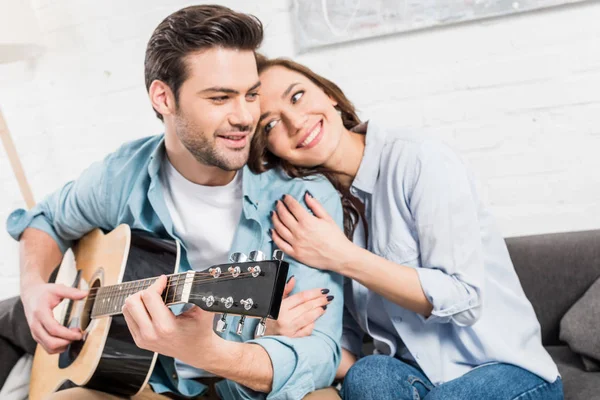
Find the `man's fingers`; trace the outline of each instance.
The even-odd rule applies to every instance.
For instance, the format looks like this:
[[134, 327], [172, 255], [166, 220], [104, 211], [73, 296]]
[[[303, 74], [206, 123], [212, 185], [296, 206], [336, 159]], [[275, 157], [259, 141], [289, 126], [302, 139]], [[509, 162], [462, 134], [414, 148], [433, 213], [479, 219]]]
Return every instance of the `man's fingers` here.
[[74, 341], [82, 339], [82, 335], [79, 331], [75, 331], [68, 328], [60, 324], [55, 320], [53, 315], [49, 309], [48, 311], [41, 314], [39, 320], [40, 323], [45, 332], [50, 336], [54, 338], [69, 341]]
[[126, 308], [132, 321], [134, 321], [139, 328], [139, 332], [152, 332], [152, 322], [150, 317], [141, 298], [141, 294], [139, 292], [128, 297], [125, 302]]
[[122, 312], [125, 320], [132, 336], [134, 338], [134, 342], [138, 340], [140, 330], [139, 327], [131, 315], [131, 314], [128, 309], [126, 303], [122, 308]]
[[86, 297], [88, 293], [88, 291], [78, 289], [60, 284], [54, 284], [53, 287], [53, 293], [58, 296], [62, 298], [66, 298], [74, 300], [78, 300], [82, 299]]
[[67, 340], [53, 337], [46, 331], [41, 323], [35, 325], [35, 327], [32, 331], [34, 337], [37, 342], [45, 349], [47, 353], [52, 354], [63, 352], [71, 342]]
[[164, 284], [160, 283], [156, 287], [153, 285], [139, 294], [146, 310], [154, 324], [163, 327], [168, 326], [167, 324], [171, 323], [175, 318], [173, 314], [165, 304], [161, 296], [162, 291], [159, 292], [160, 287]]
[[160, 295], [162, 294], [167, 284], [167, 278], [165, 275], [161, 275], [147, 290], [151, 290], [159, 294]]
[[295, 279], [293, 275], [288, 279], [284, 289], [283, 296], [284, 299], [288, 297], [291, 292], [292, 292], [295, 285]]

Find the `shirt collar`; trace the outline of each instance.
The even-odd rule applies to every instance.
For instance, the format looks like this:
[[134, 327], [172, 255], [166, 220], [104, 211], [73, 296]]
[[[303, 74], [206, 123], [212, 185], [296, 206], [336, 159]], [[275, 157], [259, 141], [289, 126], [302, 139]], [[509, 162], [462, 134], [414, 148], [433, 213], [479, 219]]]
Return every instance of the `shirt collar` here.
[[352, 131], [362, 133], [366, 135], [365, 147], [363, 157], [357, 173], [352, 183], [351, 188], [355, 188], [367, 193], [372, 194], [374, 186], [378, 177], [380, 168], [380, 159], [385, 141], [385, 131], [378, 126], [374, 121], [367, 121], [353, 128]]
[[[262, 186], [263, 174], [255, 174], [245, 165], [242, 172], [242, 186], [244, 202], [244, 210], [246, 213], [249, 211], [246, 207], [248, 201], [256, 209], [258, 206], [258, 201]], [[166, 152], [164, 142], [164, 134], [162, 134], [158, 144], [152, 153], [150, 161], [148, 165], [148, 171], [151, 181], [151, 189], [156, 185], [160, 185], [160, 181], [159, 172], [162, 166], [163, 157], [166, 156]]]

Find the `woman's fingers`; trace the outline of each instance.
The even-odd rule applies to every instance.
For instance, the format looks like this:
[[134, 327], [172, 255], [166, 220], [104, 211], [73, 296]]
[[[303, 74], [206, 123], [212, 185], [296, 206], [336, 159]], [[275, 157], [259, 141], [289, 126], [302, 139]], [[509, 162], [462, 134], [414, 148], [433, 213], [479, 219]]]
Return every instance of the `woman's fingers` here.
[[326, 220], [332, 220], [331, 216], [327, 212], [317, 199], [315, 199], [309, 191], [306, 191], [304, 198], [306, 203], [316, 217]]
[[[299, 292], [293, 295], [286, 299], [286, 305], [290, 310], [299, 306], [302, 305], [308, 308], [312, 308], [323, 305], [327, 304], [327, 302], [323, 303], [318, 301], [326, 298], [326, 296], [329, 292], [329, 290], [325, 288], [321, 289], [311, 289]], [[311, 302], [317, 300], [319, 304]], [[297, 311], [301, 312], [306, 310], [305, 309], [299, 310]]]

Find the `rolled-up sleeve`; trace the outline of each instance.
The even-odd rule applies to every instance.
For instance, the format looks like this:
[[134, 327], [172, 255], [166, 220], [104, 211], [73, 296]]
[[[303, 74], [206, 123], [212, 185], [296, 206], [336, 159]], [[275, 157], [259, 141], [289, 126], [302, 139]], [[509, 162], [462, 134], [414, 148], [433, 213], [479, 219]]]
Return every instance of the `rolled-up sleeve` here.
[[[259, 393], [229, 380], [221, 382], [219, 389], [226, 398], [250, 399], [265, 398], [272, 400], [299, 400], [312, 391], [329, 386], [333, 382], [341, 357], [341, 345], [343, 302], [343, 278], [337, 274], [308, 267], [289, 257], [290, 267], [294, 267], [296, 283], [293, 293], [315, 288], [327, 288], [335, 298], [328, 306], [326, 312], [315, 322], [315, 326], [311, 335], [303, 338], [290, 338], [282, 336], [269, 336], [247, 341], [262, 346], [267, 352], [272, 362], [273, 372], [272, 390], [269, 394]], [[341, 228], [343, 216], [338, 192], [321, 202], [328, 212], [336, 221]]]
[[7, 219], [7, 231], [15, 240], [19, 240], [24, 230], [30, 227], [44, 231], [54, 239], [63, 253], [72, 245], [72, 241], [78, 239], [96, 227], [109, 229], [109, 215], [104, 162], [97, 162], [84, 171], [78, 179], [67, 183], [62, 188], [47, 196], [30, 210], [18, 209], [12, 212]]
[[454, 323], [460, 326], [472, 325], [480, 318], [483, 284], [484, 263], [482, 241], [478, 216], [478, 203], [475, 190], [466, 167], [456, 154], [441, 143], [424, 142], [415, 163], [416, 168], [413, 177], [410, 208], [414, 218], [419, 241], [419, 247], [421, 258], [421, 267], [416, 269], [425, 295], [433, 306], [432, 314], [425, 319], [425, 323]]

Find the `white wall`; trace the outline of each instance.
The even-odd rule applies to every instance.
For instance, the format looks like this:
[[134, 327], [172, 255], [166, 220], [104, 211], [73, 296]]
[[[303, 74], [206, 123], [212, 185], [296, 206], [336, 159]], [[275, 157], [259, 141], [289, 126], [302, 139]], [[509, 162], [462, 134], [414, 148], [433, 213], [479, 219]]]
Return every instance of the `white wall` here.
[[[515, 16], [363, 41], [321, 49], [295, 57], [339, 84], [360, 109], [363, 118], [376, 114], [395, 120], [400, 126], [437, 135], [455, 147], [471, 164], [505, 236], [600, 228], [600, 140], [600, 3], [595, 2]], [[63, 183], [78, 176], [85, 167], [126, 141], [162, 131], [148, 103], [143, 82], [143, 56], [146, 42], [155, 26], [172, 11], [195, 2], [167, 0], [32, 0], [45, 38], [46, 52], [35, 64], [0, 66], [0, 104], [10, 127], [36, 198], [40, 199]], [[260, 1], [234, 0], [221, 3], [258, 16], [267, 28], [263, 50], [269, 55], [295, 56], [289, 1]], [[2, 228], [0, 232], [0, 298], [18, 293], [18, 246]], [[0, 220], [3, 226], [11, 210], [24, 206], [5, 154], [0, 150]]]

